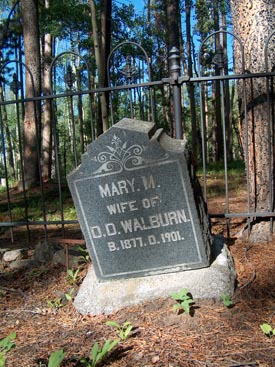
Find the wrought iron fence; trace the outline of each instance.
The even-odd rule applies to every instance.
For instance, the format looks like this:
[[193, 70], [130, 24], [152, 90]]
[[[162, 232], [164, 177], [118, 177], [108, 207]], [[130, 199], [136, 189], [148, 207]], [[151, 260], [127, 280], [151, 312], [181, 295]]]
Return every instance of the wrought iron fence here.
[[[48, 92], [36, 97], [26, 98], [23, 85], [26, 73], [30, 73], [26, 65], [19, 60], [9, 61], [1, 65], [0, 74], [2, 88], [2, 97], [0, 103], [0, 129], [1, 133], [0, 150], [0, 241], [27, 241], [31, 243], [43, 238], [47, 241], [53, 236], [65, 237], [73, 235], [79, 231], [78, 224], [66, 182], [66, 175], [80, 163], [81, 155], [100, 132], [97, 122], [100, 118], [98, 106], [101, 96], [105, 95], [109, 109], [108, 121], [109, 127], [124, 117], [134, 118], [156, 122], [172, 136], [178, 138], [187, 138], [192, 146], [192, 123], [189, 113], [189, 98], [187, 98], [191, 85], [195, 90], [195, 117], [198, 121], [193, 127], [200, 143], [198, 155], [202, 170], [198, 172], [202, 183], [205, 199], [209, 206], [213, 224], [221, 220], [228, 236], [230, 234], [231, 222], [238, 219], [250, 222], [252, 218], [261, 217], [271, 218], [275, 216], [273, 198], [274, 187], [273, 168], [274, 113], [273, 86], [274, 71], [270, 65], [268, 54], [269, 43], [274, 34], [269, 37], [265, 49], [266, 61], [265, 70], [256, 74], [246, 73], [244, 67], [240, 75], [229, 71], [229, 58], [221, 46], [214, 55], [207, 54], [208, 40], [219, 32], [215, 32], [204, 41], [199, 49], [197, 75], [181, 75], [181, 62], [178, 50], [172, 49], [169, 54], [169, 66], [166, 77], [156, 81], [152, 80], [150, 58], [141, 46], [133, 42], [124, 42], [113, 49], [107, 61], [109, 87], [91, 87], [91, 81], [94, 77], [85, 59], [73, 52], [67, 51], [57, 56], [52, 62], [50, 68], [52, 87]], [[266, 99], [268, 107], [267, 121], [269, 132], [268, 142], [270, 155], [267, 163], [269, 168], [270, 205], [264, 211], [256, 212], [251, 209], [250, 185], [252, 178], [248, 169], [244, 169], [242, 177], [238, 177], [241, 188], [245, 180], [244, 205], [231, 208], [231, 199], [236, 200], [236, 188], [232, 191], [229, 175], [229, 166], [232, 161], [249, 155], [249, 145], [240, 143], [248, 137], [247, 110], [244, 106], [244, 136], [240, 137], [240, 130], [238, 126], [239, 116], [235, 108], [236, 102], [230, 104], [230, 99], [236, 98], [236, 82], [243, 84], [243, 105], [247, 106], [244, 86], [248, 82], [256, 79], [264, 80], [266, 84]], [[37, 153], [39, 165], [39, 181], [37, 187], [25, 187], [24, 152], [25, 137], [23, 131], [25, 103], [33, 103], [35, 107], [37, 102], [41, 104], [44, 123], [46, 107], [51, 109], [51, 127], [48, 163], [50, 168], [46, 181], [43, 175], [43, 152], [40, 136], [37, 132]], [[220, 103], [221, 134], [216, 147], [209, 137], [213, 132], [214, 120], [210, 123], [206, 100], [210, 89], [219, 87]], [[223, 169], [222, 187], [218, 193], [224, 209], [213, 212], [214, 207], [211, 190], [220, 186], [212, 177], [209, 185], [209, 163], [216, 148], [220, 150]], [[213, 65], [213, 74], [205, 75], [207, 61]], [[229, 32], [225, 32], [238, 42], [243, 58], [243, 47], [239, 39]], [[40, 122], [36, 119], [36, 131], [41, 132]], [[119, 60], [114, 59], [119, 50]]]

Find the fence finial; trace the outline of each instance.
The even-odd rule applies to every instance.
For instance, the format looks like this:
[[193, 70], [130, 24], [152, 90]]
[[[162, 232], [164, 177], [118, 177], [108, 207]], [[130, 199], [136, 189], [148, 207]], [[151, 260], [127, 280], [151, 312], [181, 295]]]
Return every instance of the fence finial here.
[[168, 59], [169, 61], [169, 72], [171, 79], [175, 82], [173, 83], [177, 83], [178, 79], [180, 75], [180, 69], [181, 71], [180, 62], [180, 55], [179, 50], [175, 47], [174, 47], [169, 51], [169, 55], [170, 55]]
[[182, 139], [183, 135], [182, 128], [182, 120], [181, 97], [181, 84], [179, 83], [180, 71], [181, 70], [180, 63], [180, 57], [179, 50], [174, 46], [169, 52], [169, 69], [170, 79], [172, 87], [173, 93], [174, 116], [175, 126], [175, 137], [178, 139]]

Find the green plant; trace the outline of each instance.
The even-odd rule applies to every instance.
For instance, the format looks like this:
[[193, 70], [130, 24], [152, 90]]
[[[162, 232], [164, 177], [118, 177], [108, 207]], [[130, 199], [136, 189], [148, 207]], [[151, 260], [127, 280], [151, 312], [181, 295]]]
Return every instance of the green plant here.
[[72, 284], [76, 284], [77, 282], [78, 277], [80, 269], [81, 268], [79, 268], [74, 271], [73, 269], [69, 269], [67, 270], [68, 278], [69, 282]]
[[0, 367], [4, 367], [5, 366], [6, 358], [6, 354], [16, 345], [14, 341], [14, 340], [16, 337], [16, 332], [11, 332], [8, 336], [0, 340]]
[[183, 310], [186, 313], [190, 315], [191, 307], [189, 306], [191, 306], [195, 303], [191, 294], [187, 291], [188, 290], [184, 288], [178, 293], [172, 293], [171, 296], [173, 299], [177, 301], [177, 303], [173, 305], [173, 307], [174, 311], [178, 312]]
[[262, 323], [264, 324], [260, 325], [260, 327], [264, 334], [268, 336], [269, 337], [273, 337], [275, 334], [275, 329], [274, 329], [267, 323]]
[[51, 308], [55, 310], [57, 310], [63, 307], [64, 307], [64, 305], [62, 301], [62, 298], [59, 297], [53, 300], [47, 300], [47, 305]]
[[221, 299], [222, 297], [222, 301], [225, 307], [229, 308], [232, 307], [233, 303], [233, 302], [231, 298], [231, 297], [226, 294], [222, 294]]
[[66, 293], [65, 296], [65, 297], [68, 302], [72, 302], [75, 295], [75, 291], [73, 287], [69, 292], [70, 293]]
[[98, 362], [102, 361], [113, 348], [119, 343], [119, 339], [116, 339], [112, 341], [108, 339], [107, 339], [104, 344], [102, 348], [100, 348], [98, 342], [95, 343], [92, 348], [90, 353], [89, 360], [88, 362], [85, 358], [84, 358], [79, 361], [86, 367], [94, 367], [96, 366]]
[[60, 350], [53, 352], [50, 356], [48, 364], [48, 367], [59, 367], [65, 357], [65, 353], [62, 348]]
[[125, 341], [128, 337], [130, 333], [133, 328], [131, 322], [127, 321], [120, 325], [117, 322], [113, 321], [107, 321], [106, 324], [113, 327], [117, 330], [117, 333], [120, 339]]
[[79, 246], [78, 248], [77, 246], [77, 250], [81, 253], [81, 256], [86, 263], [90, 263], [91, 261], [91, 259], [87, 250], [87, 249], [82, 248], [84, 247]]

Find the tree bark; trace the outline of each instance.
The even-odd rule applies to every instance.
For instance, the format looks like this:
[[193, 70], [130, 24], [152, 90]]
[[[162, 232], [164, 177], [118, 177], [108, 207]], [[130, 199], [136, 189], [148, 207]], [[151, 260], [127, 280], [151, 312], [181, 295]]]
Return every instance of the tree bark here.
[[[40, 58], [38, 16], [38, 2], [35, 0], [22, 0], [22, 10], [23, 28], [24, 42], [25, 62], [28, 67], [30, 72], [26, 71], [25, 85], [27, 98], [32, 98], [40, 95], [41, 87]], [[23, 132], [24, 138], [24, 186], [27, 189], [37, 182], [39, 176], [38, 163], [38, 152], [39, 146], [37, 137], [39, 136], [39, 127], [40, 115], [40, 103], [30, 102], [26, 102], [25, 111]]]
[[[44, 103], [44, 117], [42, 135], [42, 177], [43, 181], [47, 181], [51, 178], [52, 148], [52, 138], [51, 129], [52, 115], [51, 100], [47, 98]], [[44, 54], [43, 85], [44, 95], [50, 95], [52, 88], [51, 82], [50, 67], [51, 62], [52, 58], [52, 38], [50, 34], [45, 34], [44, 39]], [[49, 0], [45, 0], [45, 7], [48, 8], [49, 6]]]
[[[112, 0], [102, 0], [100, 4], [100, 23], [97, 15], [98, 13], [96, 5], [94, 0], [89, 0], [91, 12], [92, 29], [94, 45], [95, 58], [98, 71], [98, 84], [99, 88], [102, 87], [107, 86], [106, 69], [107, 58], [109, 53], [110, 48], [110, 44], [111, 32], [110, 27], [111, 16]], [[108, 117], [108, 101], [105, 93], [100, 93], [101, 118], [102, 130], [100, 127], [99, 130], [105, 131], [109, 128]]]
[[177, 0], [166, 0], [166, 14], [167, 20], [166, 29], [167, 47], [169, 52], [173, 47], [176, 47], [179, 51], [180, 47], [180, 41], [179, 36], [180, 38], [179, 25], [180, 16], [179, 5], [179, 1]]
[[[213, 161], [216, 162], [220, 161], [223, 155], [223, 151], [222, 146], [223, 146], [221, 116], [221, 90], [220, 81], [213, 81], [213, 105], [214, 109], [213, 138]], [[213, 2], [214, 8], [213, 6], [214, 18], [214, 31], [219, 31], [219, 7], [218, 0], [214, 0]], [[215, 53], [219, 52], [220, 46], [219, 34], [216, 34], [214, 42], [215, 44]], [[220, 71], [219, 67], [215, 64], [215, 76], [220, 76]]]
[[[271, 178], [269, 172], [270, 167], [274, 167], [273, 157], [270, 154], [270, 148], [269, 144], [272, 140], [271, 133], [268, 126], [268, 110], [266, 90], [266, 80], [263, 78], [255, 78], [244, 84], [239, 82], [238, 91], [242, 130], [243, 147], [248, 149], [245, 158], [249, 173], [251, 204], [250, 210], [260, 212], [273, 210], [274, 187], [271, 191], [269, 185]], [[244, 45], [245, 59], [245, 65], [242, 65], [241, 54], [236, 42], [234, 51], [235, 55], [235, 63], [236, 71], [240, 73], [245, 70], [252, 72], [259, 72], [265, 69], [264, 45], [267, 38], [275, 28], [274, 7], [274, 0], [231, 0], [231, 4], [234, 33], [239, 36]], [[268, 231], [262, 221], [260, 224], [255, 224], [252, 228], [250, 240], [255, 241], [268, 239]], [[243, 117], [245, 104], [247, 109], [247, 130], [248, 136], [246, 136], [246, 130], [245, 121]], [[269, 49], [270, 60], [274, 60], [275, 54], [274, 47]], [[244, 102], [244, 87], [248, 101]], [[246, 139], [248, 139], [248, 146], [246, 146]]]
[[[197, 167], [198, 159], [198, 155], [197, 132], [197, 124], [195, 98], [195, 94], [194, 83], [187, 83], [187, 90], [189, 98], [190, 107], [191, 123], [192, 147], [192, 160], [194, 167]], [[193, 77], [193, 70], [192, 55], [191, 48], [192, 50], [191, 29], [191, 0], [185, 0], [186, 16], [186, 49], [187, 55], [188, 71], [188, 75], [190, 78]]]

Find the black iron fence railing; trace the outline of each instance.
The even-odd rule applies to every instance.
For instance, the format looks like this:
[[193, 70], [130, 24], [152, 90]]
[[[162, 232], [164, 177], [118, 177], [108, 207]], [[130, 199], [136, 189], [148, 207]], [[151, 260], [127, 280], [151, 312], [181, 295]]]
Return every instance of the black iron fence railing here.
[[[153, 82], [150, 61], [144, 49], [139, 49], [138, 58], [128, 54], [122, 57], [124, 42], [113, 50], [108, 61], [109, 87], [91, 86], [91, 77], [88, 65], [75, 53], [65, 52], [57, 56], [51, 64], [51, 89], [43, 95], [27, 98], [23, 84], [28, 68], [20, 61], [9, 61], [0, 67], [1, 90], [0, 113], [0, 241], [11, 241], [24, 240], [32, 242], [42, 238], [47, 241], [53, 236], [66, 236], [80, 230], [66, 181], [66, 175], [78, 165], [88, 144], [92, 142], [100, 132], [99, 122], [101, 118], [99, 106], [104, 95], [108, 113], [107, 122], [110, 126], [124, 117], [153, 121], [175, 138], [186, 138], [195, 151], [193, 158], [208, 207], [213, 226], [219, 224], [217, 231], [230, 236], [233, 222], [250, 224], [254, 219], [263, 218], [270, 220], [271, 230], [275, 216], [274, 207], [274, 82], [275, 72], [269, 70], [269, 61], [267, 55], [265, 60], [266, 68], [264, 72], [252, 73], [247, 72], [226, 74], [226, 59], [218, 55], [219, 69], [217, 73], [203, 61], [197, 76], [181, 76], [180, 56], [175, 48], [170, 51], [168, 76]], [[263, 166], [268, 194], [266, 205], [259, 210], [255, 201], [255, 173], [251, 169], [253, 123], [253, 99], [254, 87], [260, 84], [262, 89], [262, 103], [264, 107], [260, 123], [266, 125], [264, 140], [267, 147], [266, 161]], [[41, 120], [36, 116], [35, 125], [36, 135], [35, 142], [38, 166], [38, 177], [35, 184], [29, 187], [26, 182], [27, 168], [24, 159], [28, 139], [24, 124], [25, 109], [28, 102], [37, 108], [37, 102], [41, 107]], [[119, 48], [121, 75], [113, 66], [112, 59]], [[190, 111], [190, 98], [193, 98], [193, 115]], [[239, 165], [235, 171], [231, 167], [237, 161]], [[131, 47], [141, 48], [137, 44], [130, 42]], [[257, 160], [257, 153], [253, 152], [253, 159]], [[81, 73], [76, 69], [81, 63]], [[269, 54], [267, 45], [264, 54]], [[60, 59], [66, 56], [63, 65]], [[71, 55], [73, 61], [67, 60]], [[78, 65], [74, 62], [77, 57]]]

